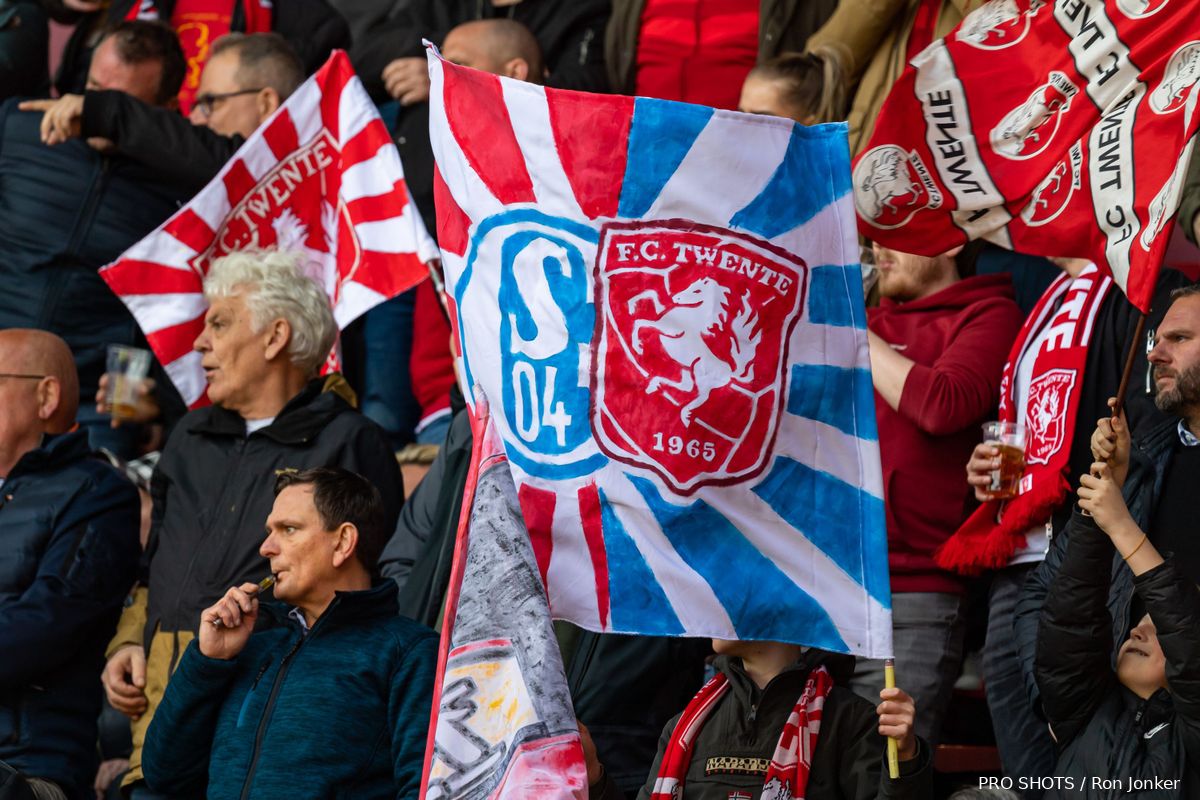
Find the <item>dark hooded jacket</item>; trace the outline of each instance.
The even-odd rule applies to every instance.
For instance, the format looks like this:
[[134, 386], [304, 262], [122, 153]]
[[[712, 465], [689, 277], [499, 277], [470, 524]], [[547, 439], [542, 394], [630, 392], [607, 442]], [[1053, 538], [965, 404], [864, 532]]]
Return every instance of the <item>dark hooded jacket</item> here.
[[[901, 778], [891, 781], [886, 768], [886, 739], [877, 733], [878, 721], [873, 705], [839, 684], [852, 665], [852, 659], [815, 650], [808, 650], [800, 660], [779, 674], [760, 690], [742, 669], [740, 658], [718, 657], [714, 663], [729, 679], [730, 689], [711, 713], [698, 734], [680, 800], [727, 800], [736, 789], [757, 797], [763, 790], [766, 763], [772, 758], [785, 723], [794, 708], [811, 670], [823, 664], [832, 672], [836, 683], [826, 698], [805, 796], [810, 800], [867, 800], [871, 798], [932, 798], [932, 758], [928, 744], [920, 741], [917, 759], [901, 764]], [[649, 799], [665, 749], [681, 714], [674, 716], [663, 729], [656, 758], [638, 799]], [[624, 796], [606, 774], [590, 793], [592, 800], [618, 800]]]
[[1059, 759], [1054, 773], [1062, 783], [1046, 797], [1116, 798], [1134, 795], [1145, 800], [1200, 797], [1200, 772], [1195, 766], [1200, 757], [1200, 590], [1176, 571], [1171, 559], [1132, 579], [1133, 588], [1153, 620], [1166, 661], [1166, 676], [1170, 691], [1162, 689], [1144, 700], [1120, 684], [1112, 666], [1113, 626], [1107, 607], [1114, 546], [1092, 519], [1077, 513], [1071, 521], [1066, 556], [1046, 597], [1040, 620], [1035, 671], [1043, 708], [1057, 741]]
[[60, 785], [71, 799], [90, 793], [96, 765], [97, 720], [101, 705], [100, 674], [105, 646], [136, 574], [139, 555], [139, 499], [133, 486], [103, 460], [91, 457], [84, 431], [46, 438], [40, 447], [25, 454], [8, 474], [0, 491], [0, 761]]

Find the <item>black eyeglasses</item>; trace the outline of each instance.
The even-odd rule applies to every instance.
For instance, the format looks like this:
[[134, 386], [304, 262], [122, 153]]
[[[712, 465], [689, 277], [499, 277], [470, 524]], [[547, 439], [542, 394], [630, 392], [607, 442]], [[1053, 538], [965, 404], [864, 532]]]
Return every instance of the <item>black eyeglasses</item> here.
[[199, 95], [194, 99], [193, 107], [199, 114], [205, 118], [211, 116], [215, 106], [222, 101], [238, 96], [255, 93], [262, 91], [262, 87], [257, 88], [249, 88], [241, 90], [223, 93], [214, 94], [208, 93]]
[[31, 379], [40, 380], [48, 376], [45, 375], [17, 373], [0, 373], [0, 378]]

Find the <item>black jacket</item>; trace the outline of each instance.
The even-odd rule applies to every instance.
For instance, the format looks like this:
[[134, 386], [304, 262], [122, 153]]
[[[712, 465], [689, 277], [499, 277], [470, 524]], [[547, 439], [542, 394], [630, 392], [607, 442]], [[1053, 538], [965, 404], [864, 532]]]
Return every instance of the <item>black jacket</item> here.
[[[1143, 700], [1119, 683], [1111, 663], [1114, 628], [1106, 608], [1114, 547], [1092, 519], [1077, 513], [1071, 522], [1067, 554], [1046, 597], [1039, 625], [1036, 670], [1043, 708], [1057, 741], [1059, 760], [1054, 774], [1072, 780], [1073, 785], [1050, 791], [1046, 797], [1114, 798], [1128, 796], [1134, 779], [1151, 781], [1136, 796], [1142, 799], [1200, 797], [1200, 772], [1195, 768], [1200, 756], [1200, 591], [1176, 571], [1171, 560], [1131, 580], [1155, 625], [1165, 658], [1168, 687]], [[1095, 784], [1095, 778], [1121, 780], [1116, 790]]]
[[244, 419], [216, 405], [191, 412], [180, 421], [167, 443], [152, 479], [153, 511], [151, 535], [148, 548], [149, 590], [145, 639], [147, 648], [157, 625], [164, 631], [195, 631], [202, 610], [217, 600], [230, 586], [263, 578], [269, 569], [258, 550], [265, 537], [264, 525], [274, 501], [273, 487], [279, 471], [337, 465], [363, 475], [378, 488], [385, 502], [387, 526], [394, 526], [404, 496], [399, 467], [381, 429], [332, 391], [322, 391], [323, 380], [315, 379], [285, 406], [272, 424], [246, 437]]
[[121, 154], [146, 166], [191, 197], [205, 187], [246, 140], [241, 135], [223, 136], [204, 126], [194, 125], [175, 110], [150, 106], [123, 92], [107, 90], [85, 92], [81, 125], [81, 137], [101, 137], [112, 141]]
[[[0, 328], [31, 327], [50, 331], [62, 337], [72, 349], [79, 373], [82, 403], [93, 404], [100, 375], [104, 372], [107, 344], [147, 346], [132, 316], [96, 272], [147, 235], [179, 208], [189, 195], [153, 170], [126, 158], [101, 155], [78, 139], [49, 148], [41, 143], [39, 133], [41, 113], [17, 111], [15, 98], [0, 105], [0, 284]], [[161, 381], [169, 409], [182, 405], [167, 381]]]
[[139, 555], [139, 498], [134, 486], [104, 461], [91, 457], [85, 432], [45, 438], [41, 447], [24, 455], [7, 476], [0, 491], [0, 760], [33, 775], [58, 782], [72, 799], [90, 793], [96, 762], [97, 719], [101, 708], [100, 674], [104, 650], [136, 574]]
[[[727, 800], [732, 790], [741, 790], [757, 798], [763, 788], [764, 772], [748, 761], [761, 763], [772, 759], [782, 729], [804, 688], [809, 672], [824, 662], [835, 674], [851, 668], [848, 658], [810, 649], [799, 661], [775, 677], [760, 691], [742, 669], [740, 659], [718, 657], [715, 664], [730, 680], [730, 689], [711, 713], [698, 734], [680, 800]], [[825, 700], [816, 749], [813, 753], [806, 796], [810, 800], [866, 800], [870, 798], [932, 798], [932, 756], [928, 745], [922, 741], [917, 759], [901, 764], [901, 778], [891, 781], [886, 770], [886, 740], [877, 733], [878, 719], [872, 704], [836, 683]], [[647, 800], [654, 785], [662, 756], [680, 715], [676, 715], [663, 728], [657, 755], [638, 799]], [[599, 785], [591, 788], [592, 800], [617, 800], [623, 796], [606, 774]], [[706, 762], [719, 756], [748, 765], [746, 769], [714, 769]]]
[[[351, 45], [349, 27], [341, 15], [324, 0], [273, 0], [272, 31], [282, 36], [299, 56], [307, 73], [314, 73], [327, 59], [334, 48], [346, 49]], [[91, 32], [97, 24], [102, 28], [111, 28], [127, 18], [130, 12], [142, 0], [114, 0], [107, 9], [81, 16], [66, 9], [60, 0], [40, 0], [56, 20], [77, 25], [64, 49], [55, 85], [60, 93], [82, 94], [85, 89], [89, 64], [96, 42]], [[231, 32], [244, 32], [246, 28], [245, 9], [242, 0], [231, 0], [232, 14], [230, 28]], [[155, 0], [160, 20], [170, 20], [175, 0]]]

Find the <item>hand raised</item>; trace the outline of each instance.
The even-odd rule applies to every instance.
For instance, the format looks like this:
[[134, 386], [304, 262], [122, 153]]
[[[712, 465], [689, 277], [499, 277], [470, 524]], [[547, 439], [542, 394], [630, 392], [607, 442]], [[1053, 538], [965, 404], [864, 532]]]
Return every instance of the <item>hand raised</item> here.
[[219, 601], [202, 612], [199, 636], [199, 645], [201, 653], [208, 657], [216, 659], [231, 659], [237, 656], [245, 646], [253, 630], [259, 609], [259, 585], [252, 583], [245, 583], [237, 587], [231, 587]]

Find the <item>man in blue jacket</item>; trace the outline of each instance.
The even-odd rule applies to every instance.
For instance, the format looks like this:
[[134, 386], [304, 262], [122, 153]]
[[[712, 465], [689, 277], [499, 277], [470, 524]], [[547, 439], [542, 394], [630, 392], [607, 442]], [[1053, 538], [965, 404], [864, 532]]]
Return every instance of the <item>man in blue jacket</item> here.
[[281, 473], [261, 552], [270, 562], [276, 603], [259, 602], [260, 584], [242, 583], [201, 613], [199, 636], [185, 651], [150, 724], [141, 762], [150, 789], [174, 795], [207, 791], [208, 799], [317, 797], [416, 798], [419, 791], [431, 705], [438, 641], [433, 631], [397, 615], [396, 586], [391, 580], [374, 583], [377, 561], [388, 536], [380, 493], [364, 477], [338, 467]]
[[70, 350], [58, 336], [37, 330], [9, 329], [0, 332], [0, 783], [6, 766], [21, 771], [37, 800], [75, 800], [91, 793], [96, 766], [97, 719], [101, 705], [99, 679], [104, 649], [136, 574], [139, 555], [139, 502], [136, 489], [105, 461], [91, 457], [85, 432], [72, 432], [78, 400], [78, 381]]

